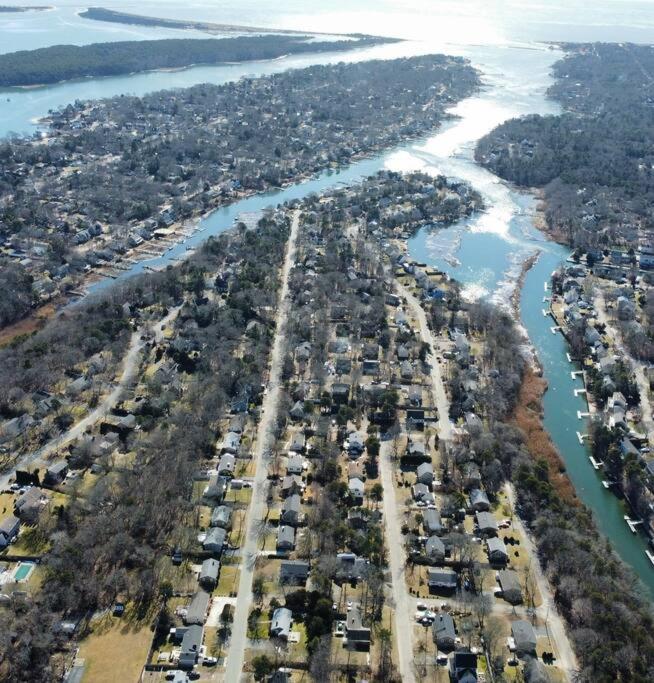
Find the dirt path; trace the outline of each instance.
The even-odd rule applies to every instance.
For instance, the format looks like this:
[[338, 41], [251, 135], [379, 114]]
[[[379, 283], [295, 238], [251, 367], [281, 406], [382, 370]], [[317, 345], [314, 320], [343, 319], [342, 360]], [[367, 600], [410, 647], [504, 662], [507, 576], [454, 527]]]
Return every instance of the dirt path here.
[[[546, 623], [548, 634], [553, 642], [558, 658], [558, 664], [570, 683], [574, 679], [574, 675], [578, 668], [577, 660], [569, 640], [564, 622], [556, 607], [549, 583], [542, 570], [538, 558], [537, 551], [532, 538], [518, 516], [513, 515], [513, 526], [520, 532], [525, 543], [525, 549], [530, 557], [534, 560], [531, 565], [533, 569], [535, 581], [542, 598], [542, 603], [536, 610], [537, 616]], [[512, 484], [506, 484], [505, 488], [511, 507], [515, 510], [515, 492]]]
[[258, 426], [254, 455], [255, 471], [251, 503], [247, 515], [245, 542], [241, 550], [241, 563], [236, 607], [232, 629], [232, 634], [225, 666], [224, 680], [229, 683], [239, 681], [242, 675], [247, 637], [247, 621], [252, 599], [252, 588], [255, 565], [258, 552], [258, 527], [265, 514], [266, 500], [267, 465], [274, 440], [273, 432], [277, 417], [280, 393], [286, 334], [286, 326], [290, 307], [289, 288], [289, 276], [295, 261], [297, 237], [299, 230], [299, 212], [294, 212], [281, 278], [280, 304], [276, 318], [276, 331], [270, 361], [270, 377], [261, 408], [262, 416]]
[[99, 405], [67, 431], [53, 439], [39, 449], [20, 458], [8, 472], [0, 476], [0, 490], [6, 488], [15, 470], [36, 467], [44, 467], [49, 456], [58, 450], [66, 446], [84, 434], [86, 430], [105, 417], [115, 406], [120, 400], [125, 390], [135, 377], [139, 368], [142, 350], [144, 343], [141, 337], [148, 327], [154, 327], [155, 340], [160, 341], [163, 337], [162, 329], [177, 315], [180, 307], [175, 307], [164, 318], [153, 326], [147, 325], [141, 327], [134, 331], [130, 339], [127, 352], [122, 361], [122, 370], [119, 380], [110, 393], [103, 399]]

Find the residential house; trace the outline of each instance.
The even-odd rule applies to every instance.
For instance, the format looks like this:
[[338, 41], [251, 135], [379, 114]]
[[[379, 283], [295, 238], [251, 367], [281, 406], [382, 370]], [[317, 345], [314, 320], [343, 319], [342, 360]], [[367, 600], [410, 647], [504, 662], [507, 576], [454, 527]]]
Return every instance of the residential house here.
[[301, 499], [300, 495], [296, 493], [291, 495], [284, 499], [281, 510], [280, 519], [280, 523], [296, 526], [301, 522]]
[[291, 526], [287, 525], [283, 525], [278, 528], [276, 548], [279, 551], [284, 551], [284, 552], [293, 550], [295, 546], [295, 529]]
[[304, 490], [305, 486], [300, 476], [296, 475], [286, 475], [282, 480], [280, 493], [283, 498], [297, 493], [302, 494]]
[[303, 474], [305, 462], [303, 457], [298, 453], [293, 453], [288, 457], [287, 464], [287, 474], [293, 475], [299, 475]]
[[432, 625], [432, 632], [433, 640], [438, 649], [446, 651], [454, 649], [456, 642], [456, 634], [454, 621], [451, 615], [447, 612], [439, 612], [436, 617]]
[[210, 594], [203, 590], [199, 590], [194, 595], [186, 611], [184, 622], [187, 625], [194, 625], [192, 624], [203, 625], [205, 622], [210, 602]]
[[411, 381], [414, 376], [414, 370], [411, 362], [407, 360], [400, 363], [400, 375], [403, 381]]
[[0, 549], [6, 548], [18, 535], [20, 527], [20, 520], [12, 515], [7, 517], [0, 522]]
[[301, 586], [305, 586], [307, 580], [309, 575], [310, 567], [309, 562], [297, 560], [281, 560], [279, 578], [280, 583]]
[[451, 683], [477, 683], [478, 679], [477, 672], [477, 655], [469, 651], [457, 651], [451, 656], [449, 664], [449, 675]]
[[423, 511], [423, 526], [427, 535], [440, 535], [443, 530], [440, 513], [437, 509], [429, 508]]
[[193, 624], [184, 630], [184, 634], [182, 639], [181, 648], [178, 665], [181, 669], [188, 670], [192, 669], [197, 663], [202, 643], [203, 633], [203, 626], [198, 624]]
[[23, 523], [34, 524], [37, 522], [41, 512], [48, 502], [48, 498], [45, 492], [38, 487], [32, 486], [17, 498], [14, 504], [14, 513]]
[[519, 620], [513, 622], [511, 626], [511, 631], [512, 637], [515, 643], [515, 650], [518, 655], [536, 655], [537, 638], [534, 630], [531, 624], [525, 620]]
[[230, 453], [224, 453], [221, 457], [218, 466], [218, 471], [219, 475], [224, 476], [232, 476], [234, 472], [235, 468], [235, 456]]
[[423, 503], [427, 505], [432, 505], [435, 501], [434, 497], [429, 488], [426, 484], [420, 483], [416, 483], [412, 488], [412, 495], [415, 501]]
[[478, 465], [471, 462], [464, 465], [462, 469], [463, 477], [463, 486], [464, 490], [469, 491], [473, 489], [479, 489], [481, 484], [481, 474]]
[[417, 468], [417, 482], [430, 486], [433, 482], [434, 478], [434, 474], [432, 464], [429, 462], [425, 462], [420, 464]]
[[228, 432], [225, 436], [221, 445], [220, 449], [222, 453], [229, 453], [235, 455], [238, 453], [240, 445], [241, 435], [235, 432]]
[[446, 593], [451, 593], [456, 590], [458, 581], [458, 575], [453, 569], [447, 568], [428, 568], [428, 584], [430, 592], [433, 592], [441, 594]]
[[508, 561], [508, 553], [504, 541], [497, 537], [491, 537], [487, 539], [486, 544], [489, 561], [492, 565], [499, 565], [504, 566]]
[[349, 401], [350, 395], [350, 385], [343, 383], [335, 383], [332, 385], [331, 392], [332, 400], [335, 405], [347, 405]]
[[204, 550], [208, 551], [220, 557], [221, 554], [226, 543], [227, 533], [225, 529], [220, 527], [212, 527], [207, 531], [203, 545]]
[[485, 491], [478, 489], [472, 489], [469, 495], [470, 501], [470, 506], [474, 512], [488, 512], [490, 509], [490, 502]]
[[363, 436], [357, 432], [351, 432], [348, 437], [345, 443], [345, 449], [348, 453], [349, 457], [353, 459], [360, 457], [364, 450], [365, 444]]
[[502, 593], [502, 597], [509, 603], [514, 605], [522, 603], [523, 598], [522, 594], [522, 590], [518, 575], [514, 570], [500, 570], [497, 577]]
[[305, 410], [303, 401], [298, 400], [294, 404], [289, 411], [290, 416], [294, 421], [299, 422], [303, 420], [305, 416]]
[[353, 605], [347, 613], [345, 627], [345, 636], [347, 646], [360, 651], [368, 651], [370, 647], [371, 637], [371, 629], [363, 626], [360, 609], [358, 605]]
[[245, 428], [246, 420], [246, 416], [243, 414], [238, 414], [233, 416], [232, 416], [229, 422], [228, 431], [229, 432], [237, 434], [242, 434]]
[[230, 506], [222, 505], [213, 509], [211, 514], [210, 523], [210, 527], [220, 527], [224, 529], [229, 528], [231, 519], [232, 509]]
[[446, 549], [445, 545], [440, 537], [436, 535], [432, 535], [427, 540], [425, 546], [425, 554], [431, 561], [437, 564], [444, 561], [446, 554]]
[[212, 477], [209, 482], [203, 493], [203, 498], [204, 502], [214, 502], [221, 503], [224, 497], [227, 489], [227, 478], [220, 476]]
[[61, 483], [66, 478], [68, 471], [68, 463], [64, 460], [60, 460], [47, 468], [44, 480], [44, 483], [48, 485], [54, 486]]
[[355, 505], [362, 505], [364, 497], [364, 489], [365, 489], [363, 481], [357, 478], [351, 478], [348, 483], [348, 489], [351, 501]]
[[217, 584], [220, 567], [220, 562], [214, 558], [205, 559], [202, 564], [199, 576], [199, 584], [203, 587], [209, 590], [213, 590]]
[[284, 640], [288, 640], [291, 631], [292, 623], [292, 613], [290, 609], [284, 607], [280, 607], [274, 610], [270, 630], [271, 637], [275, 637]]
[[491, 512], [477, 512], [475, 516], [479, 534], [485, 537], [496, 536], [498, 532], [498, 527], [497, 522]]
[[336, 579], [342, 581], [354, 581], [362, 579], [367, 573], [369, 562], [365, 558], [359, 557], [353, 553], [344, 552], [337, 554], [337, 559], [338, 565], [335, 574]]

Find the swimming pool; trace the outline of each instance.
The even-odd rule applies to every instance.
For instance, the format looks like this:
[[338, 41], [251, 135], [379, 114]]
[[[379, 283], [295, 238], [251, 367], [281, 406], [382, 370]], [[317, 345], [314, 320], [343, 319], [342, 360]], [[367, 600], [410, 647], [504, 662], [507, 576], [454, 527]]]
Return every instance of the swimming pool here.
[[18, 582], [27, 580], [34, 567], [34, 563], [30, 562], [20, 562], [14, 572], [14, 581]]

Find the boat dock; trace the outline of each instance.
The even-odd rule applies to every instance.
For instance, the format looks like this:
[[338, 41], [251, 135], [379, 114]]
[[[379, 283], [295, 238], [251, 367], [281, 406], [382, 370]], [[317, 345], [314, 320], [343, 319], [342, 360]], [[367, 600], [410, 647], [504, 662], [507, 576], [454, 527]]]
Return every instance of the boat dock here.
[[589, 456], [589, 461], [590, 459], [591, 464], [596, 471], [603, 467], [604, 463], [596, 461], [593, 456]]

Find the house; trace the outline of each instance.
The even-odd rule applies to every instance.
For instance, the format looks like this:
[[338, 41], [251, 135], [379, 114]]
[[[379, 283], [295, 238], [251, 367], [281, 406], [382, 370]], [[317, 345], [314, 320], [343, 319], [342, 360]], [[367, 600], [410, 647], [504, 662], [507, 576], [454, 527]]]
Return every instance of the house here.
[[225, 477], [218, 476], [211, 479], [204, 491], [202, 497], [205, 502], [222, 502], [227, 488], [227, 481]]
[[355, 461], [348, 462], [348, 479], [358, 478], [363, 481], [365, 478], [365, 469], [364, 464], [362, 460]]
[[477, 655], [469, 651], [457, 651], [451, 656], [449, 664], [449, 675], [451, 683], [477, 683]]
[[347, 451], [350, 458], [355, 459], [359, 457], [363, 452], [365, 444], [363, 437], [359, 432], [351, 432], [345, 442], [344, 446]]
[[201, 586], [210, 590], [214, 589], [218, 581], [218, 576], [220, 568], [220, 562], [214, 558], [205, 559], [202, 564], [198, 580]]
[[412, 496], [417, 502], [421, 502], [428, 505], [432, 505], [435, 499], [429, 488], [426, 484], [420, 483], [416, 483], [412, 488]]
[[210, 523], [210, 527], [220, 527], [224, 529], [228, 528], [231, 520], [232, 508], [228, 506], [222, 505], [213, 509], [211, 514]]
[[294, 421], [298, 422], [303, 420], [305, 416], [305, 410], [303, 401], [298, 400], [294, 404], [289, 411], [289, 415]]
[[531, 624], [525, 620], [519, 620], [513, 622], [511, 626], [511, 631], [512, 637], [515, 643], [515, 650], [518, 655], [536, 655], [537, 640], [535, 632]]
[[32, 524], [36, 523], [44, 506], [48, 503], [48, 498], [43, 490], [33, 485], [17, 498], [14, 504], [14, 513], [22, 522]]
[[295, 545], [295, 529], [292, 527], [287, 525], [283, 525], [278, 528], [276, 548], [279, 551], [289, 551], [294, 549]]
[[439, 612], [436, 617], [432, 625], [432, 632], [433, 640], [438, 649], [448, 651], [455, 648], [456, 634], [454, 621], [451, 615], [446, 612]]
[[284, 607], [280, 607], [274, 610], [270, 630], [271, 637], [275, 637], [284, 640], [288, 640], [291, 631], [292, 621], [292, 613], [290, 609]]
[[478, 465], [474, 463], [466, 463], [462, 469], [463, 475], [463, 486], [464, 490], [469, 491], [473, 489], [479, 489], [481, 482], [481, 474]]
[[345, 628], [345, 636], [347, 646], [360, 651], [368, 651], [370, 646], [371, 636], [371, 629], [363, 626], [360, 609], [358, 605], [353, 605], [347, 613]]
[[434, 476], [432, 464], [429, 462], [425, 462], [420, 464], [417, 468], [417, 481], [423, 484], [430, 486], [433, 482]]
[[470, 501], [470, 506], [474, 512], [488, 512], [490, 509], [490, 502], [486, 493], [479, 489], [472, 489], [469, 495]]
[[485, 537], [496, 536], [498, 532], [497, 522], [491, 512], [477, 512], [475, 516], [479, 534]]
[[350, 394], [350, 385], [343, 383], [335, 383], [332, 385], [331, 392], [332, 400], [335, 405], [345, 405], [349, 402]]
[[360, 505], [363, 503], [364, 495], [364, 482], [357, 478], [351, 478], [348, 483], [348, 489], [350, 497], [354, 505]]
[[498, 580], [502, 593], [502, 597], [508, 602], [513, 605], [519, 604], [523, 601], [522, 591], [518, 575], [514, 570], [502, 570], [498, 572]]
[[234, 455], [238, 453], [240, 444], [241, 436], [239, 433], [233, 432], [228, 432], [225, 436], [221, 445], [220, 449], [222, 453], [230, 453]]
[[411, 406], [418, 407], [422, 406], [423, 402], [422, 393], [422, 387], [415, 385], [411, 385], [408, 390], [408, 400]]
[[414, 375], [414, 370], [412, 365], [410, 361], [407, 360], [400, 363], [400, 375], [403, 380], [408, 381], [412, 380]]
[[367, 573], [369, 562], [364, 558], [359, 557], [353, 553], [344, 552], [337, 554], [337, 559], [338, 565], [335, 574], [336, 579], [342, 581], [354, 581], [362, 579]]
[[5, 548], [17, 537], [20, 527], [20, 520], [12, 515], [7, 517], [0, 522], [0, 548]]
[[427, 540], [425, 546], [425, 553], [430, 560], [435, 563], [440, 563], [444, 561], [446, 553], [445, 545], [440, 537], [432, 534]]
[[306, 435], [302, 432], [296, 432], [293, 436], [292, 440], [289, 446], [289, 450], [293, 453], [298, 454], [303, 453], [306, 447]]
[[223, 548], [226, 542], [227, 534], [226, 530], [220, 527], [212, 527], [207, 532], [203, 544], [203, 549], [215, 554], [219, 557], [222, 553]]
[[202, 643], [203, 633], [203, 629], [202, 625], [194, 624], [185, 629], [181, 645], [181, 649], [178, 664], [180, 668], [188, 670], [193, 668], [197, 663]]
[[423, 511], [423, 526], [427, 535], [440, 535], [443, 530], [440, 513], [437, 509], [429, 508]]
[[301, 515], [301, 499], [300, 495], [296, 493], [289, 496], [283, 500], [280, 517], [280, 523], [296, 526], [300, 523]]
[[419, 431], [423, 431], [425, 426], [425, 410], [418, 408], [407, 408], [406, 413], [406, 427], [407, 431], [417, 430]]
[[298, 453], [294, 453], [288, 457], [287, 466], [287, 473], [290, 474], [301, 475], [304, 470], [304, 466], [305, 462], [303, 457]]
[[428, 584], [430, 592], [441, 593], [451, 593], [455, 591], [458, 583], [458, 575], [453, 569], [445, 568], [428, 568]]
[[497, 537], [491, 537], [486, 540], [486, 545], [489, 561], [493, 565], [499, 565], [504, 566], [508, 561], [508, 553], [504, 541]]
[[380, 362], [377, 360], [364, 360], [362, 364], [362, 374], [368, 376], [375, 376], [379, 374], [380, 368]]
[[335, 371], [337, 375], [349, 375], [352, 369], [352, 362], [350, 358], [344, 357], [338, 357], [335, 362]]
[[409, 349], [403, 344], [399, 344], [396, 350], [397, 357], [400, 362], [409, 360], [410, 356]]
[[246, 418], [244, 414], [238, 414], [231, 417], [228, 428], [228, 432], [239, 434], [242, 434], [245, 428]]
[[282, 498], [298, 493], [301, 494], [304, 490], [305, 486], [300, 476], [296, 475], [286, 475], [283, 479], [281, 485], [281, 494]]
[[210, 594], [203, 590], [199, 590], [194, 595], [186, 611], [184, 622], [187, 625], [191, 625], [195, 624], [202, 625], [205, 623], [210, 602]]
[[283, 584], [288, 584], [301, 586], [305, 585], [309, 575], [310, 567], [309, 562], [297, 560], [283, 560], [280, 566], [279, 581]]
[[64, 460], [60, 460], [49, 467], [46, 471], [44, 483], [53, 486], [61, 483], [65, 478], [68, 472], [68, 463]]
[[218, 466], [218, 471], [219, 475], [224, 476], [229, 476], [233, 475], [235, 467], [235, 456], [230, 453], [224, 453], [221, 457]]

